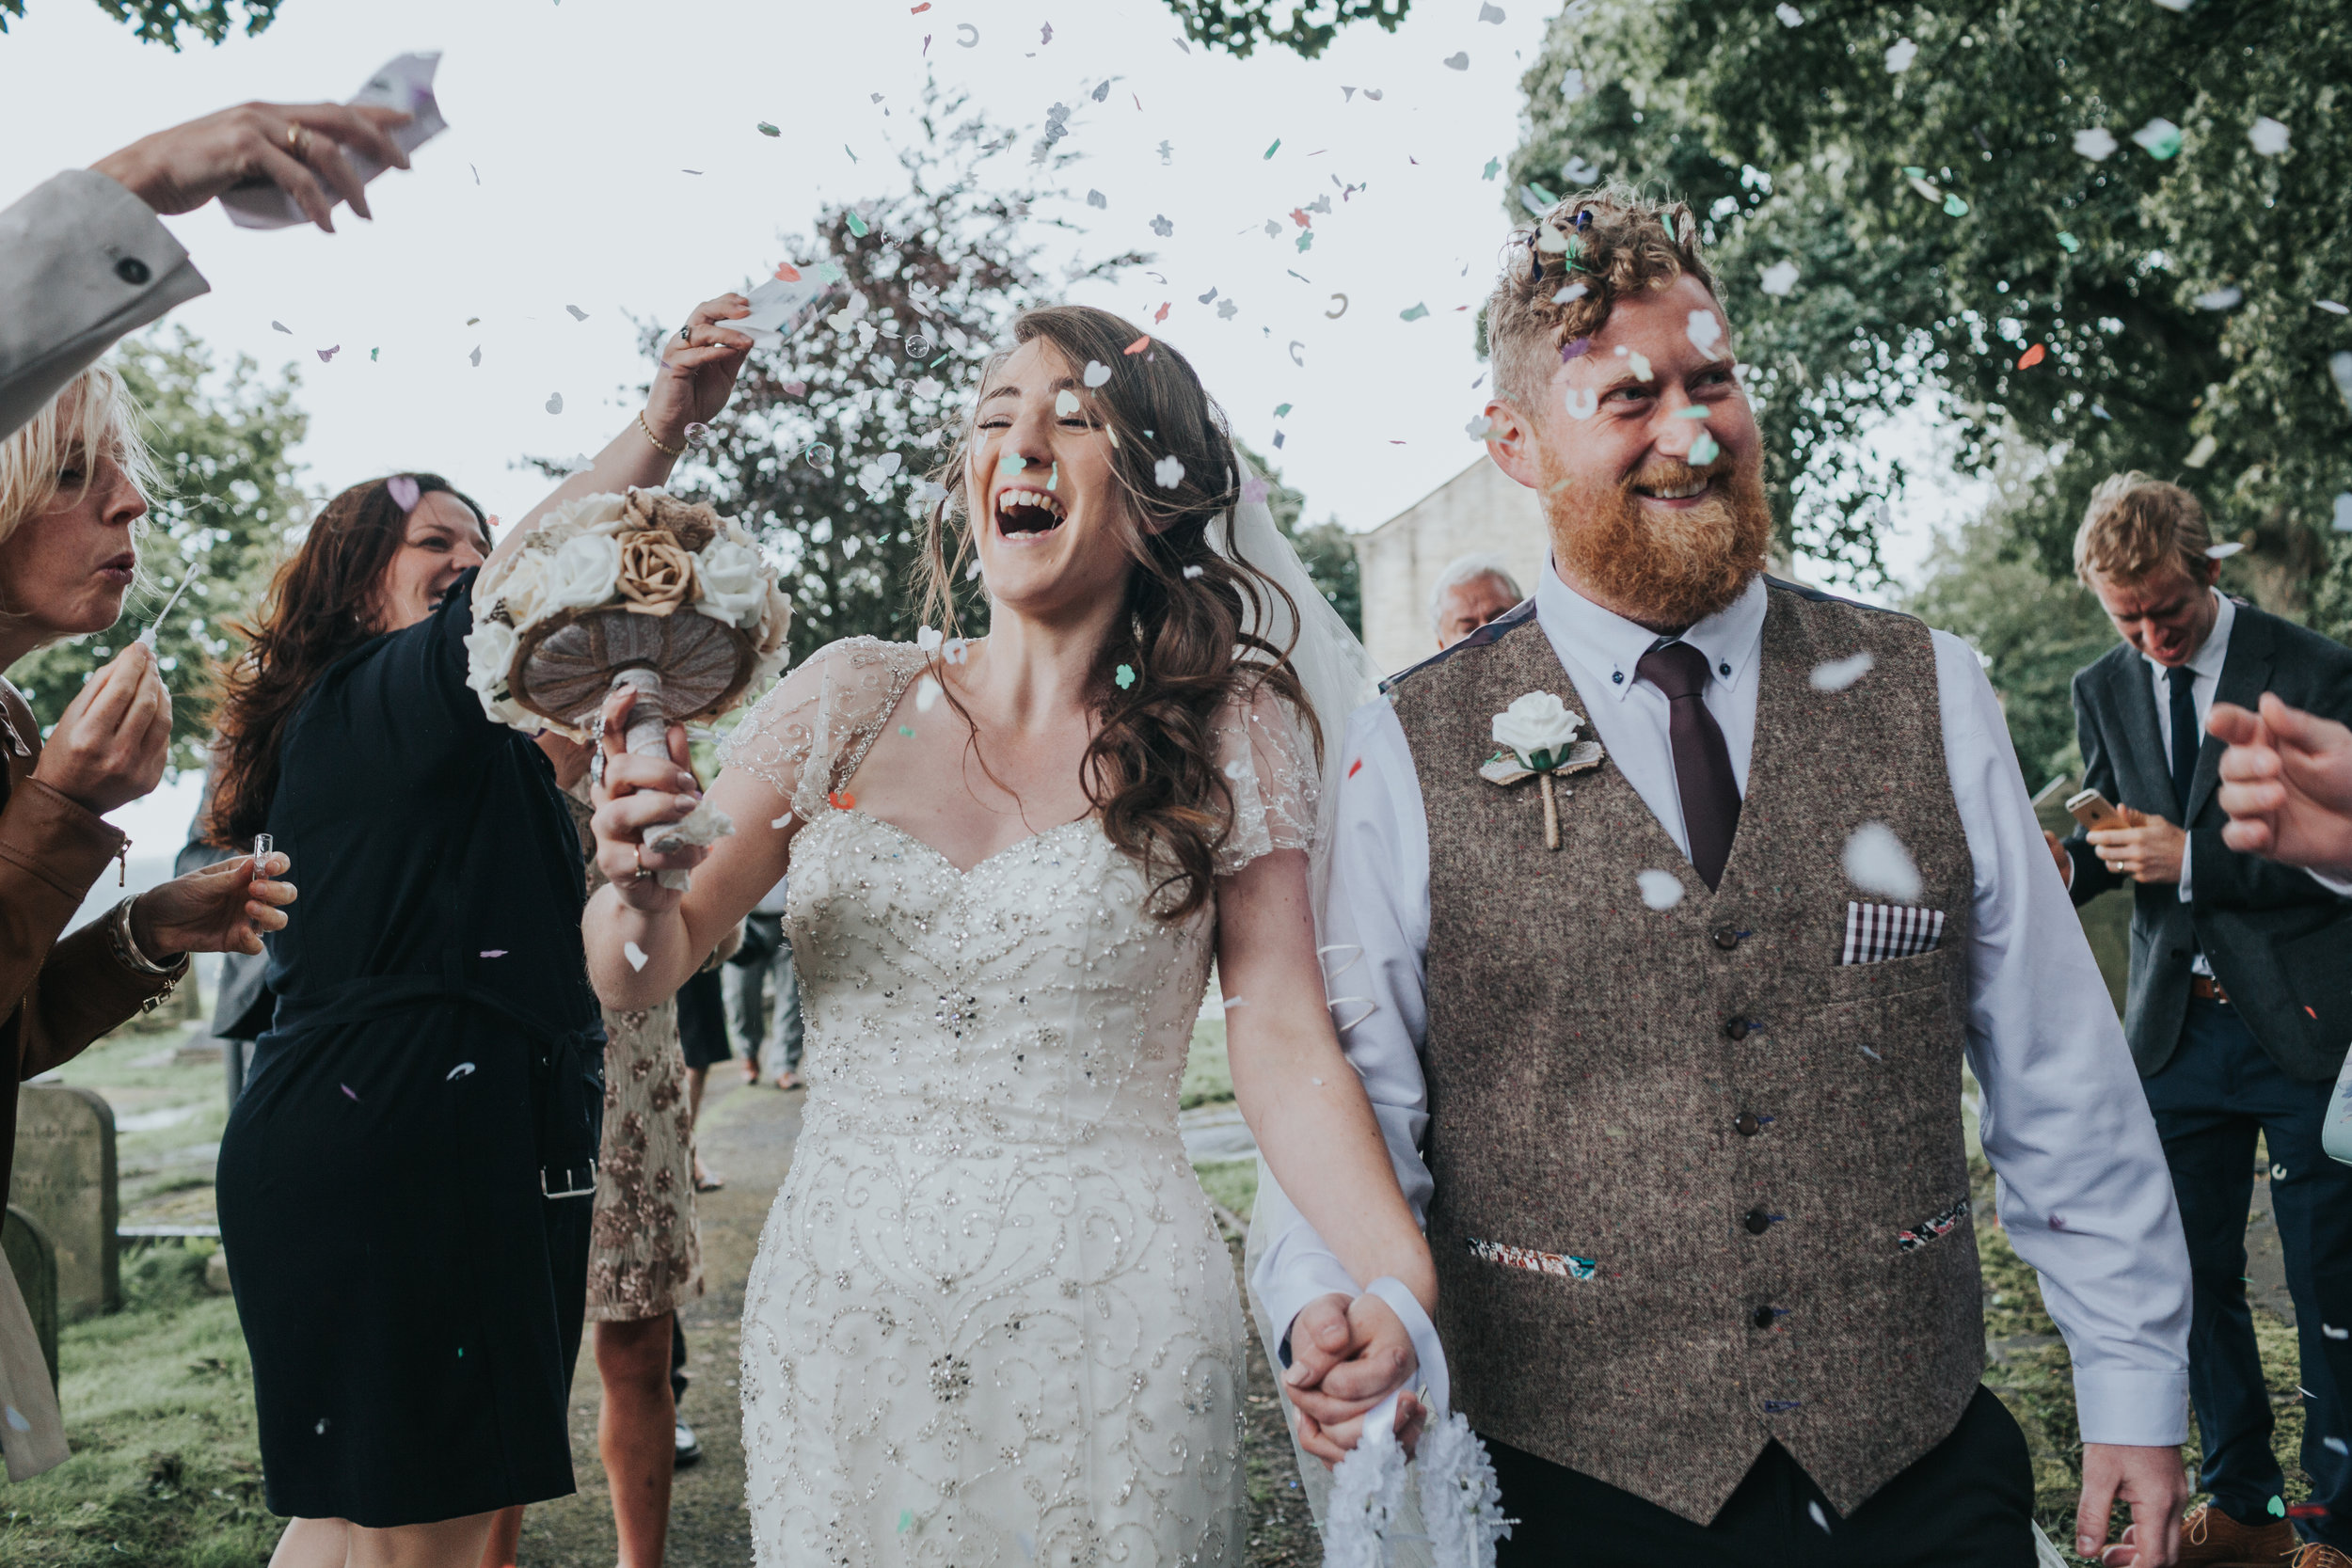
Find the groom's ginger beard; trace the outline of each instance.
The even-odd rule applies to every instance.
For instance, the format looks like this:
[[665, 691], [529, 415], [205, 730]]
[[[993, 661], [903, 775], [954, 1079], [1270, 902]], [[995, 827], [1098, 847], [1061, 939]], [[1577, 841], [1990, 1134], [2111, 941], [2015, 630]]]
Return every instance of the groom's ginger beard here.
[[1772, 521], [1758, 468], [1719, 463], [1703, 471], [1714, 487], [1699, 506], [1644, 509], [1636, 486], [1671, 489], [1695, 482], [1703, 473], [1677, 457], [1656, 456], [1632, 474], [1614, 482], [1568, 479], [1565, 486], [1547, 448], [1544, 451], [1545, 506], [1554, 553], [1564, 572], [1589, 595], [1653, 629], [1678, 632], [1734, 603], [1765, 564]]

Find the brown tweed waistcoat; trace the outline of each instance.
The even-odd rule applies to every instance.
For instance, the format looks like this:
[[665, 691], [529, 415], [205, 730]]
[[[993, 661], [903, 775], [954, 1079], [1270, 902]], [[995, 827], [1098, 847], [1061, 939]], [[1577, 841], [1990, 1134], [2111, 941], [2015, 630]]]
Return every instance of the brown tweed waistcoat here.
[[[1921, 622], [1772, 584], [1763, 634], [1757, 720], [1743, 809], [1720, 887], [1711, 893], [1613, 764], [1560, 782], [1561, 850], [1545, 849], [1538, 785], [1496, 786], [1476, 772], [1493, 751], [1490, 718], [1526, 691], [1552, 690], [1581, 713], [1612, 693], [1577, 693], [1532, 613], [1479, 645], [1463, 644], [1393, 683], [1391, 698], [1415, 758], [1431, 843], [1427, 1154], [1436, 1183], [1428, 1224], [1455, 1402], [1481, 1433], [1706, 1523], [1776, 1438], [1845, 1514], [1951, 1432], [1979, 1380], [1984, 1348], [1960, 1100], [1973, 871], [1945, 763], [1932, 644]], [[1868, 820], [1890, 827], [1918, 864], [1921, 905], [1946, 915], [1935, 950], [1875, 963], [1842, 965], [1849, 904], [1892, 901], [1853, 888], [1841, 868], [1848, 835]], [[1867, 649], [1875, 666], [1844, 692], [1813, 690], [1813, 668]], [[1669, 871], [1686, 890], [1672, 910], [1645, 908], [1637, 874]]]

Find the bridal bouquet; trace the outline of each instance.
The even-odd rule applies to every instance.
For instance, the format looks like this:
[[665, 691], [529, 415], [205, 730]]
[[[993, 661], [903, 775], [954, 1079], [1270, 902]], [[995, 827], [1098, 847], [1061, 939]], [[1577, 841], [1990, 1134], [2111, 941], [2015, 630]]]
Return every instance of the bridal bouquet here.
[[594, 495], [568, 502], [531, 533], [507, 560], [484, 571], [474, 592], [475, 626], [467, 641], [469, 683], [492, 720], [528, 731], [549, 727], [584, 740], [616, 676], [634, 671], [640, 704], [675, 721], [714, 718], [783, 671], [791, 608], [750, 535], [735, 521], [702, 504], [689, 505], [659, 490], [633, 489], [627, 495]]

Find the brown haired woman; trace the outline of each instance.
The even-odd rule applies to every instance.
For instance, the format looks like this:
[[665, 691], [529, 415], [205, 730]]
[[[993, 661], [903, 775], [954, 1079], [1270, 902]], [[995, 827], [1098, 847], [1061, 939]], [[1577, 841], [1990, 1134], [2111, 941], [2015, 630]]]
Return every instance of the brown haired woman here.
[[[787, 922], [803, 989], [810, 1100], [746, 1296], [742, 1387], [754, 1538], [762, 1562], [1240, 1562], [1247, 1544], [1239, 1429], [1244, 1326], [1230, 1263], [1176, 1130], [1177, 1087], [1213, 957], [1229, 992], [1229, 1041], [1239, 1101], [1281, 1182], [1351, 1268], [1421, 1317], [1434, 1300], [1433, 1267], [1326, 1007], [1309, 900], [1318, 743], [1285, 648], [1263, 637], [1276, 585], [1223, 546], [1244, 481], [1220, 415], [1182, 356], [1101, 310], [1061, 307], [1026, 313], [988, 370], [928, 545], [930, 606], [953, 626], [949, 590], [976, 551], [991, 611], [987, 638], [922, 647], [855, 639], [828, 647], [787, 678], [737, 732], [712, 795], [741, 829], [707, 856], [641, 849], [644, 830], [678, 815], [690, 779], [611, 750], [595, 828], [611, 886], [590, 904], [590, 974], [612, 1006], [664, 996], [789, 869]], [[1392, 1354], [1333, 1438], [1339, 1447], [1415, 1364], [1395, 1311]], [[689, 893], [665, 891], [651, 872], [702, 862]]]
[[488, 718], [467, 678], [473, 577], [564, 499], [660, 483], [692, 422], [723, 405], [750, 340], [715, 325], [748, 309], [738, 295], [702, 305], [667, 350], [645, 409], [598, 458], [522, 520], [494, 552], [481, 510], [434, 475], [405, 475], [355, 486], [330, 501], [270, 589], [244, 659], [225, 674], [215, 837], [235, 843], [266, 830], [300, 867], [320, 914], [271, 946], [270, 988], [280, 1000], [224, 1136], [217, 1184], [223, 1236], [252, 1363], [269, 1508], [293, 1518], [272, 1561], [278, 1568], [373, 1564], [473, 1568], [496, 1511], [573, 1491], [565, 1405], [583, 1307], [602, 1039], [581, 966], [581, 847], [548, 755], [528, 737]]

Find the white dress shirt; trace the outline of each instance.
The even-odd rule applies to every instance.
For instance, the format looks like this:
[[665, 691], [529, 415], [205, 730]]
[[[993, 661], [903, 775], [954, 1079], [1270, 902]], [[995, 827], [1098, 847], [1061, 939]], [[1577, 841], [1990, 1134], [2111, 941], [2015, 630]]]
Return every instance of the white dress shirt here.
[[[2108, 993], [2041, 835], [1997, 701], [1972, 649], [1949, 633], [1933, 633], [1943, 740], [1974, 877], [1966, 1055], [1982, 1092], [1981, 1144], [1997, 1175], [1998, 1210], [2015, 1250], [2039, 1271], [2045, 1303], [2072, 1352], [2082, 1435], [2087, 1442], [2168, 1446], [2185, 1440], [2190, 1275], [2169, 1170]], [[1361, 949], [1333, 956], [1333, 1004], [1348, 1055], [1367, 1087], [1407, 1200], [1422, 1219], [1434, 1184], [1419, 1148], [1428, 1120], [1420, 1050], [1425, 1040], [1430, 844], [1410, 744], [1387, 701], [1366, 704], [1348, 721], [1323, 942]], [[1680, 848], [1688, 849], [1668, 736], [1669, 700], [1633, 673], [1657, 635], [1589, 602], [1547, 569], [1535, 594], [1537, 620], [1572, 678], [1609, 756]], [[1702, 697], [1722, 730], [1737, 782], [1744, 794], [1754, 737], [1767, 590], [1760, 579], [1734, 605], [1682, 635], [1706, 654], [1711, 673]], [[1304, 1220], [1277, 1221], [1251, 1278], [1274, 1323], [1287, 1326], [1305, 1305], [1328, 1291], [1356, 1295], [1359, 1287]]]
[[[2204, 732], [2227, 655], [2228, 642], [2234, 621], [2234, 605], [2228, 596], [2209, 588], [2218, 604], [2216, 621], [2202, 644], [2185, 665], [2192, 672], [2191, 695], [2201, 738]], [[2160, 742], [2169, 768], [2173, 745], [2169, 683], [2167, 667], [2143, 653], [2141, 657], [2150, 671]], [[2178, 894], [2181, 903], [2192, 900], [2191, 842], [2184, 840]], [[2201, 949], [2192, 958], [2192, 973], [2211, 977], [2213, 971]]]

